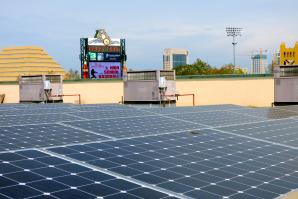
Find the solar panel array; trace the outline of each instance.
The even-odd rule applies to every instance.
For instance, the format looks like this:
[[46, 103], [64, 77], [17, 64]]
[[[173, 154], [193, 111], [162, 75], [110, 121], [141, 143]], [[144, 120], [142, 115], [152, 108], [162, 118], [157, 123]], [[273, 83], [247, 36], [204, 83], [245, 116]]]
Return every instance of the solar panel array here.
[[129, 106], [114, 104], [81, 105], [63, 104], [9, 104], [0, 106], [0, 198], [155, 198], [253, 198], [277, 198], [298, 188], [298, 106], [271, 108], [247, 108], [234, 105], [221, 105], [190, 107], [179, 107], [161, 108], [157, 106]]

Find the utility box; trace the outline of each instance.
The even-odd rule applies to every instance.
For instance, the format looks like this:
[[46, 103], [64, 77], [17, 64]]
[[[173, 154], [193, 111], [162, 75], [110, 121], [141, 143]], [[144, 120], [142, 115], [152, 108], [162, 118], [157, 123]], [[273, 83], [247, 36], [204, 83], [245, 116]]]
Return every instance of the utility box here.
[[124, 82], [124, 103], [158, 103], [164, 101], [176, 102], [176, 98], [175, 96], [176, 92], [175, 71], [173, 70], [154, 70], [150, 71], [131, 71], [127, 72], [127, 76]]
[[63, 102], [62, 94], [63, 94], [62, 76], [60, 75], [28, 75], [24, 76], [20, 76], [19, 81], [19, 86], [20, 102]]
[[283, 105], [298, 104], [298, 65], [286, 65], [284, 66], [278, 66], [274, 67], [274, 105]]

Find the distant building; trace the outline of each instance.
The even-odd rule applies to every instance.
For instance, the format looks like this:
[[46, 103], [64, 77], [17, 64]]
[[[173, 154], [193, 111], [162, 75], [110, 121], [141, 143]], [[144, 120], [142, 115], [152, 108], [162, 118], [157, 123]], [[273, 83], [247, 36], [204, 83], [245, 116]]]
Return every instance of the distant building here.
[[51, 74], [55, 74], [64, 75], [65, 73], [64, 69], [50, 56], [42, 48], [33, 46], [18, 46], [20, 47], [7, 48], [3, 48], [0, 52], [0, 81], [18, 81], [19, 76], [24, 75], [36, 75]]
[[166, 70], [171, 70], [176, 67], [178, 66], [185, 65], [188, 63], [188, 51], [185, 49], [179, 49], [169, 48], [164, 50], [163, 59], [163, 69]]
[[264, 74], [266, 71], [266, 69], [268, 65], [267, 55], [261, 54], [254, 54], [256, 55], [252, 55], [251, 60], [252, 58], [252, 73], [255, 74]]
[[280, 65], [280, 52], [278, 51], [279, 52], [275, 52], [272, 57], [272, 67]]
[[286, 48], [285, 42], [280, 45], [280, 65], [298, 65], [298, 42], [296, 42], [294, 48]]

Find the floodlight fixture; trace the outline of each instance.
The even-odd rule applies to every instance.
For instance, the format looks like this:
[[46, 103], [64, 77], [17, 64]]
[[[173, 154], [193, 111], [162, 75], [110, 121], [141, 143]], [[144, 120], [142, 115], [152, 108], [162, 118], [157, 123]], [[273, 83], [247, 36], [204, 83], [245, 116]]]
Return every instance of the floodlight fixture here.
[[240, 36], [242, 36], [242, 32], [243, 28], [235, 27], [226, 27], [226, 30], [227, 36], [232, 36], [233, 38], [233, 43], [232, 41], [233, 47], [233, 65], [235, 69], [236, 66], [235, 52], [235, 48], [237, 43], [235, 40], [235, 37]]

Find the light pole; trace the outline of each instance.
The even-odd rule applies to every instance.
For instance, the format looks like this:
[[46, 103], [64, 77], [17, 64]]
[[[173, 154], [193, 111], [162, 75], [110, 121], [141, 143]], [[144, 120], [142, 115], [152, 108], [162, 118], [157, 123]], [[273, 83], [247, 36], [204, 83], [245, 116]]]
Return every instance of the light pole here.
[[233, 43], [232, 41], [233, 47], [233, 64], [235, 70], [236, 65], [235, 50], [235, 49], [237, 42], [235, 41], [235, 37], [237, 36], [241, 36], [242, 28], [232, 27], [226, 27], [226, 30], [227, 36], [232, 36], [233, 38]]

